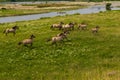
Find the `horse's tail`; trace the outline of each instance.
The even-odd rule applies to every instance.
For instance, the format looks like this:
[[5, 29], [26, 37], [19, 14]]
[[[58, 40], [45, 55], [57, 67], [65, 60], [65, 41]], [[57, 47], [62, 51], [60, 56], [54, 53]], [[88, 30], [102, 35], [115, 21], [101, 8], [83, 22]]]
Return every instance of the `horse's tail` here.
[[5, 33], [7, 31], [5, 30], [2, 32]]
[[47, 42], [51, 41], [51, 38], [50, 38], [46, 40]]
[[22, 43], [23, 42], [19, 42], [18, 45], [21, 45]]
[[51, 25], [50, 29], [54, 28], [53, 27], [53, 25]]

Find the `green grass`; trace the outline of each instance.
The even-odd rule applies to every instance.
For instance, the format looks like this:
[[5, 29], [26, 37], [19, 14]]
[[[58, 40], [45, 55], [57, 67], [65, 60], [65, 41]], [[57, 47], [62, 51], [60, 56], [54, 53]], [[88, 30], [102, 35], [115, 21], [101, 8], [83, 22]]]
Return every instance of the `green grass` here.
[[[0, 24], [0, 56], [0, 80], [120, 80], [120, 44], [119, 46], [120, 38], [120, 22], [119, 24], [120, 18], [120, 11], [107, 11], [109, 12], [104, 12], [96, 14], [78, 15], [69, 15], [61, 17], [60, 16], [51, 18], [47, 18], [38, 20], [21, 22], [11, 23]], [[51, 42], [46, 42], [47, 39], [55, 35], [61, 31], [57, 30], [51, 30], [50, 28], [51, 24], [56, 23], [60, 23], [58, 22], [62, 21], [65, 23], [74, 22], [79, 23], [84, 22], [88, 23], [88, 30], [84, 31], [77, 30], [77, 26], [76, 25], [75, 30], [71, 31], [70, 35], [68, 35], [68, 40], [64, 40], [64, 42], [59, 43], [56, 45], [51, 45]], [[17, 46], [18, 42], [24, 39], [29, 37], [33, 33], [36, 37], [34, 41], [33, 47]], [[8, 36], [3, 35], [3, 30], [14, 25], [18, 25], [20, 28], [17, 32], [15, 38], [12, 34], [8, 34]], [[91, 28], [97, 26], [95, 25], [100, 25], [100, 30], [98, 34], [94, 35], [90, 32]]]

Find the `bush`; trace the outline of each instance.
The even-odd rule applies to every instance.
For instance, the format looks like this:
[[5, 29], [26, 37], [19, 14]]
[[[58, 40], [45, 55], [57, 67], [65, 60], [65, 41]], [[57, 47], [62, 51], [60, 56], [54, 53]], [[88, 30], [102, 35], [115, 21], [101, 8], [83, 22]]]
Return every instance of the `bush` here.
[[111, 3], [107, 3], [106, 6], [106, 10], [111, 10], [111, 6], [112, 4]]
[[8, 10], [5, 8], [1, 8], [1, 10]]

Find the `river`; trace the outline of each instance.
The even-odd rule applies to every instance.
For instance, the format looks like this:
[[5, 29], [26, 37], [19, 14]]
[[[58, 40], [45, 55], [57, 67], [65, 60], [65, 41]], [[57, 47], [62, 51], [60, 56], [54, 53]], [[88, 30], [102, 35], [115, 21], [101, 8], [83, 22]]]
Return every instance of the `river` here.
[[[3, 17], [0, 17], [0, 23], [7, 23], [19, 21], [23, 21], [34, 20], [46, 17], [50, 17], [61, 16], [72, 14], [80, 13], [81, 14], [88, 14], [97, 13], [101, 11], [106, 11], [105, 6], [103, 5], [97, 5], [93, 6], [89, 6], [88, 8], [80, 9], [73, 10], [67, 11], [63, 11], [65, 12], [61, 14], [61, 13], [56, 12], [52, 12], [39, 14], [26, 15], [18, 16]], [[113, 7], [112, 10], [120, 10], [120, 7]]]

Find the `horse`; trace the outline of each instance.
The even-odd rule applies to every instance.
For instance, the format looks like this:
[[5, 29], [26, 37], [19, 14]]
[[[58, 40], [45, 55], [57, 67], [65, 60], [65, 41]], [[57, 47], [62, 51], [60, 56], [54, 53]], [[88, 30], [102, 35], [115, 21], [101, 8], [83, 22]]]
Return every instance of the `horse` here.
[[13, 26], [15, 27], [5, 29], [5, 30], [2, 32], [6, 34], [6, 37], [8, 33], [13, 33], [14, 37], [16, 33], [17, 28], [18, 29], [20, 28], [17, 26]]
[[23, 40], [18, 43], [18, 45], [21, 45], [22, 44], [26, 46], [28, 44], [30, 44], [32, 47], [33, 42], [33, 38], [35, 38], [35, 36], [33, 34], [29, 37], [31, 38], [25, 39]]
[[78, 29], [85, 30], [87, 29], [87, 24], [83, 23], [82, 23], [78, 25]]
[[91, 29], [92, 33], [98, 33], [98, 31], [100, 27], [99, 26], [95, 26], [97, 27]]
[[61, 41], [65, 38], [67, 37], [63, 34], [59, 34], [61, 35], [57, 35], [47, 40], [47, 42], [50, 41], [53, 43], [51, 44], [56, 44], [56, 43]]
[[67, 34], [71, 34], [70, 33], [69, 31], [64, 31], [56, 35], [58, 38], [58, 36], [62, 36], [63, 34], [64, 38], [68, 39], [67, 38]]
[[65, 35], [62, 35], [58, 36], [52, 37], [51, 42], [52, 40], [52, 44], [56, 44], [56, 42], [60, 42], [61, 41], [65, 38], [67, 37]]
[[61, 22], [58, 24], [52, 24], [50, 28], [50, 29], [59, 28], [60, 31], [62, 27], [62, 25], [65, 23]]
[[70, 22], [70, 23], [62, 26], [62, 30], [74, 30], [74, 25], [77, 23], [74, 23]]

